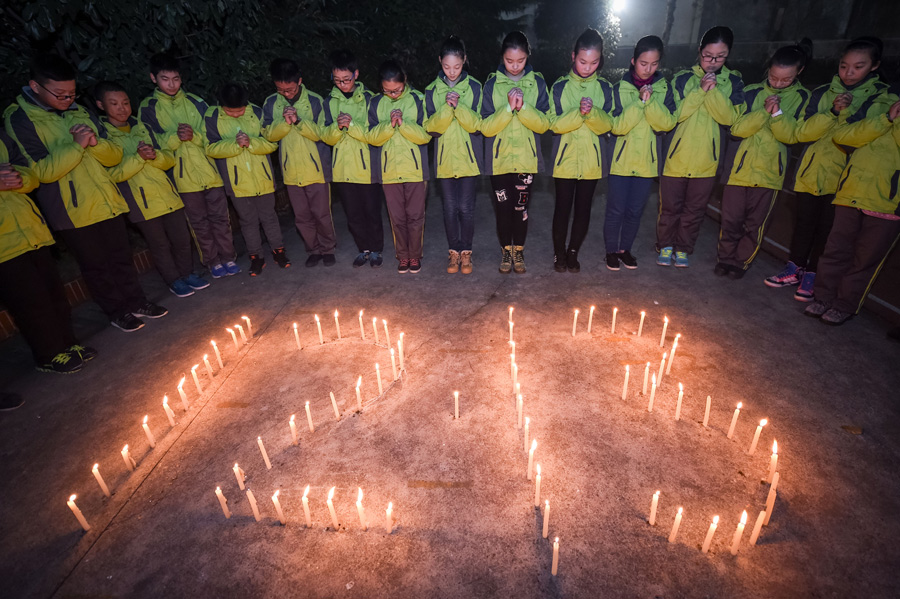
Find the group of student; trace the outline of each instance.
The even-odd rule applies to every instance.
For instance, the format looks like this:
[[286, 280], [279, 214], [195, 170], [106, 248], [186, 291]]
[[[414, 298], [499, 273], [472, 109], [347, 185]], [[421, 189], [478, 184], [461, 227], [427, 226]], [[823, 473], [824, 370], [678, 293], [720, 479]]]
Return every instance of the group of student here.
[[275, 156], [308, 256], [305, 266], [335, 265], [336, 238], [331, 211], [331, 192], [339, 196], [358, 252], [352, 266], [383, 266], [382, 194], [387, 206], [400, 274], [421, 270], [427, 181], [433, 169], [440, 184], [449, 254], [447, 273], [471, 273], [477, 177], [489, 174], [502, 273], [524, 273], [531, 190], [536, 174], [545, 171], [540, 134], [551, 131], [555, 208], [552, 222], [553, 268], [558, 272], [580, 272], [579, 251], [587, 235], [596, 183], [605, 176], [609, 182], [603, 231], [607, 269], [638, 268], [632, 249], [653, 181], [658, 178], [657, 265], [688, 268], [704, 215], [718, 181], [725, 182], [715, 275], [741, 279], [754, 260], [780, 189], [797, 193], [798, 215], [787, 266], [764, 281], [771, 287], [799, 286], [794, 298], [810, 303], [805, 313], [839, 325], [856, 313], [899, 233], [898, 182], [900, 175], [900, 102], [877, 75], [883, 46], [876, 38], [855, 39], [843, 51], [834, 80], [809, 92], [799, 81], [810, 51], [803, 44], [781, 48], [769, 59], [765, 81], [745, 86], [739, 73], [725, 66], [734, 39], [731, 29], [719, 26], [706, 31], [699, 44], [697, 64], [667, 80], [658, 72], [664, 49], [658, 36], [643, 37], [635, 46], [630, 70], [614, 85], [598, 75], [603, 65], [603, 40], [597, 31], [588, 28], [574, 44], [571, 71], [550, 86], [529, 64], [530, 44], [523, 32], [512, 32], [502, 41], [500, 66], [483, 84], [466, 73], [466, 49], [461, 39], [451, 35], [439, 48], [440, 73], [423, 93], [412, 88], [401, 65], [390, 59], [378, 68], [379, 94], [361, 84], [356, 57], [344, 49], [331, 55], [333, 88], [325, 99], [307, 89], [296, 61], [276, 59], [270, 69], [275, 91], [260, 107], [249, 102], [247, 89], [236, 82], [222, 85], [216, 106], [183, 90], [179, 61], [163, 53], [150, 59], [150, 78], [156, 87], [134, 115], [127, 92], [115, 82], [101, 82], [94, 87], [97, 112], [76, 103], [75, 70], [57, 55], [36, 57], [29, 82], [4, 114], [5, 131], [0, 134], [0, 295], [32, 349], [39, 370], [77, 372], [96, 353], [73, 338], [69, 309], [50, 252], [54, 231], [72, 252], [93, 298], [119, 329], [132, 332], [168, 312], [145, 297], [133, 265], [125, 218], [144, 235], [155, 265], [173, 294], [183, 298], [210, 285], [193, 271], [192, 240], [213, 279], [239, 273], [228, 210], [230, 196], [250, 255], [249, 274], [259, 276], [265, 265], [261, 228], [277, 266], [290, 267], [275, 209]]

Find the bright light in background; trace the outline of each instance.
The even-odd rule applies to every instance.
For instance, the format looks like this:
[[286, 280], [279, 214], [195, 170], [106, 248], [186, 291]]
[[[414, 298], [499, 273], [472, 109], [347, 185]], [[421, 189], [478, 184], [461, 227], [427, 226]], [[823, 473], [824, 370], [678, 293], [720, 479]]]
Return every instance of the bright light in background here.
[[619, 14], [625, 10], [627, 2], [627, 0], [612, 0], [611, 5], [611, 12], [615, 14]]

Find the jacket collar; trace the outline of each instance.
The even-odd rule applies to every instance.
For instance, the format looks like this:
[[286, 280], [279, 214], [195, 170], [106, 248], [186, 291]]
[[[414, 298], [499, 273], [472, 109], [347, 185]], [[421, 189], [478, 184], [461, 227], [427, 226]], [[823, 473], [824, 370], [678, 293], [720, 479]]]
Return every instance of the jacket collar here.
[[876, 83], [881, 79], [873, 72], [856, 85], [848, 88], [843, 82], [838, 75], [834, 76], [830, 86], [830, 90], [836, 93], [843, 93], [851, 91], [861, 91], [868, 95], [874, 92]]
[[[349, 100], [357, 102], [363, 100], [366, 89], [364, 85], [361, 82], [357, 81], [354, 90], [353, 94]], [[348, 99], [340, 89], [333, 85], [330, 96], [338, 100], [344, 100]]]
[[800, 86], [800, 82], [796, 79], [792, 84], [785, 88], [781, 89], [776, 89], [771, 87], [768, 82], [767, 78], [763, 83], [763, 90], [766, 95], [782, 95], [796, 91]]
[[579, 83], [587, 83], [595, 81], [598, 79], [596, 70], [593, 74], [586, 78], [582, 77], [576, 73], [571, 68], [567, 76], [571, 81]]
[[79, 107], [77, 102], [73, 102], [65, 111], [59, 111], [43, 103], [34, 93], [29, 86], [23, 86], [21, 90], [21, 97], [25, 103], [29, 104], [45, 112], [52, 113], [61, 116], [66, 112], [77, 111]]
[[162, 91], [158, 87], [154, 89], [153, 94], [154, 98], [160, 101], [165, 101], [173, 103], [179, 100], [183, 100], [186, 96], [184, 89], [180, 88], [178, 92], [173, 96], [171, 96]]
[[[502, 64], [498, 66], [497, 73], [497, 79], [503, 78], [513, 83], [518, 83], [510, 78], [505, 68]], [[518, 81], [520, 81], [526, 78], [533, 72], [533, 68], [530, 64], [526, 64], [525, 68], [521, 76]]]
[[[463, 70], [461, 73], [459, 78], [454, 86], [454, 87], [459, 86], [465, 82], [468, 77], [467, 71]], [[450, 85], [446, 75], [442, 69], [438, 72], [438, 78], [445, 84], [449, 87]]]
[[[634, 74], [633, 69], [629, 69], [623, 76], [623, 80], [630, 84], [634, 85]], [[665, 77], [658, 71], [653, 74], [652, 80], [652, 84], [654, 84]]]

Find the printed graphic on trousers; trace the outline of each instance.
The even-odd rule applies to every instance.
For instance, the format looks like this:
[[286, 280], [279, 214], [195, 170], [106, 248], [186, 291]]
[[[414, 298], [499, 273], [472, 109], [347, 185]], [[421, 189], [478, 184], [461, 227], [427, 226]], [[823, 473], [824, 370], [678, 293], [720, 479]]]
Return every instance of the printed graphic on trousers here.
[[505, 188], [500, 190], [495, 190], [495, 194], [498, 202], [503, 202], [507, 200], [507, 196]]

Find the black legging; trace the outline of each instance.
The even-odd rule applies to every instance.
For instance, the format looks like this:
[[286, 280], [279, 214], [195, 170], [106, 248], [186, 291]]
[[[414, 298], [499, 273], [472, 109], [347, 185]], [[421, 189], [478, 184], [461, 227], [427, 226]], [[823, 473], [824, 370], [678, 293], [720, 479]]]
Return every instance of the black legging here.
[[811, 272], [817, 272], [818, 262], [824, 250], [834, 219], [835, 209], [832, 203], [834, 195], [817, 196], [800, 192], [797, 196], [797, 219], [793, 232], [790, 249], [790, 260], [799, 267]]
[[495, 196], [493, 203], [496, 218], [497, 234], [501, 247], [512, 246], [524, 246], [527, 234], [528, 216], [527, 208], [530, 195], [530, 190], [533, 180], [533, 174], [510, 173], [491, 176], [491, 182]]
[[598, 181], [594, 179], [585, 179], [581, 180], [571, 179], [554, 178], [556, 192], [555, 207], [552, 224], [552, 234], [554, 253], [558, 256], [563, 256], [566, 252], [567, 247], [566, 242], [572, 208], [574, 203], [574, 216], [572, 221], [571, 232], [568, 248], [578, 251], [587, 236], [591, 213], [593, 197]]

